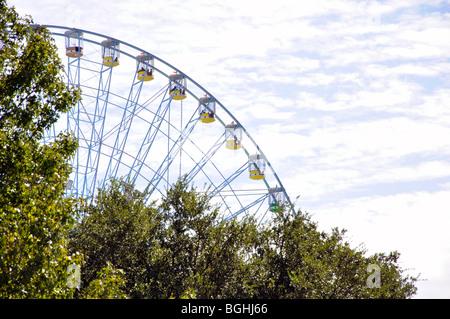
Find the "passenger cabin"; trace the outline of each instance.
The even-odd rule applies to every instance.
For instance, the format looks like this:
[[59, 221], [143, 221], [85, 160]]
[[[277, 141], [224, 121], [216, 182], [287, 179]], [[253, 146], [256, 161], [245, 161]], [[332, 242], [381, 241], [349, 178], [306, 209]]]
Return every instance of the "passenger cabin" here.
[[215, 121], [215, 115], [216, 111], [215, 102], [209, 97], [205, 95], [204, 97], [199, 98], [199, 103], [198, 110], [200, 117], [200, 121], [204, 123], [211, 123]]
[[69, 30], [65, 32], [65, 40], [66, 56], [73, 58], [76, 58], [84, 56], [83, 55], [84, 39], [83, 41], [83, 32], [76, 30]]
[[119, 65], [120, 49], [120, 43], [117, 41], [112, 39], [108, 39], [101, 42], [102, 49], [102, 53], [103, 65], [110, 67], [115, 67]]
[[286, 200], [285, 193], [284, 193], [282, 188], [278, 187], [272, 187], [274, 188], [269, 188], [269, 195], [268, 199], [269, 209], [272, 212], [278, 212], [283, 205], [285, 204]]
[[263, 157], [259, 154], [255, 154], [253, 155], [249, 155], [249, 177], [254, 180], [260, 180], [265, 178], [265, 172], [266, 162]]
[[176, 100], [181, 100], [186, 98], [186, 91], [185, 93], [186, 87], [186, 78], [180, 74], [179, 73], [176, 73], [169, 75], [169, 94], [173, 95], [173, 99]]
[[137, 72], [136, 70], [138, 80], [149, 81], [153, 80], [154, 79], [153, 70], [154, 62], [154, 58], [145, 53], [142, 53], [136, 57], [137, 63]]
[[241, 148], [242, 146], [242, 129], [243, 128], [233, 122], [232, 123], [225, 126], [225, 134], [226, 148], [230, 149], [231, 150], [236, 150]]

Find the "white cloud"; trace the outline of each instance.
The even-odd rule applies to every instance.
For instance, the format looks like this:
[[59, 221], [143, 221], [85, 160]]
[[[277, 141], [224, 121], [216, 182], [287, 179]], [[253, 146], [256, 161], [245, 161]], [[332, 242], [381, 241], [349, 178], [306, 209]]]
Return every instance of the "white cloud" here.
[[397, 78], [404, 75], [412, 75], [426, 77], [435, 77], [441, 75], [448, 74], [450, 71], [450, 63], [442, 62], [430, 62], [426, 63], [424, 62], [414, 63], [410, 63], [401, 64], [391, 67], [383, 65], [377, 64], [368, 65], [365, 69], [365, 71], [368, 76], [385, 77], [392, 77]]

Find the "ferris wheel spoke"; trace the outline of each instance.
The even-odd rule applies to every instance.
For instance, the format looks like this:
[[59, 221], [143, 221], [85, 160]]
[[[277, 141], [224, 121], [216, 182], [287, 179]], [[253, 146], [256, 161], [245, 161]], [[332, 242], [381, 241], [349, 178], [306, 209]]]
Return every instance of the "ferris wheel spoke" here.
[[123, 112], [122, 119], [119, 126], [113, 150], [111, 154], [110, 159], [105, 176], [104, 184], [108, 178], [116, 177], [119, 165], [121, 162], [123, 152], [134, 117], [134, 113], [135, 113], [142, 87], [144, 81], [135, 79], [131, 87], [129, 94], [128, 100]]
[[[150, 99], [143, 104], [139, 104], [136, 106], [136, 110], [134, 114], [131, 113], [127, 115], [126, 121], [129, 121], [129, 117], [132, 116], [141, 120], [148, 123], [148, 118], [140, 115], [141, 110], [145, 110], [149, 112], [154, 116], [156, 114], [148, 108], [150, 103], [154, 102], [155, 99], [159, 97], [162, 90], [156, 94]], [[121, 123], [119, 122], [111, 128], [110, 127], [108, 131], [104, 132], [102, 141], [104, 142], [115, 135], [118, 131]], [[125, 109], [122, 104], [109, 100], [107, 104], [123, 111], [124, 113]], [[120, 101], [122, 100], [126, 106], [126, 99], [114, 93], [110, 92], [109, 95]], [[85, 94], [88, 96], [93, 97], [87, 94]]]
[[[105, 144], [104, 143], [104, 148], [106, 148], [110, 150], [110, 152], [108, 152], [102, 151], [102, 156], [109, 157], [110, 153], [113, 151], [113, 147], [109, 145]], [[141, 176], [146, 182], [147, 186], [150, 185], [151, 185], [151, 179], [141, 175]], [[145, 167], [154, 174], [156, 174], [156, 170], [155, 172], [148, 164], [144, 163], [143, 166]], [[134, 156], [125, 152], [123, 152], [123, 155], [127, 156], [129, 158], [134, 159]], [[130, 183], [129, 180], [126, 179], [121, 181], [124, 182], [131, 186], [134, 185]], [[161, 191], [162, 190], [156, 189], [160, 194], [161, 195], [163, 196], [165, 194]], [[128, 165], [123, 163], [122, 163], [124, 166], [130, 169], [132, 167]], [[162, 177], [163, 181], [165, 181], [164, 177]]]
[[87, 140], [88, 144], [88, 147], [86, 163], [86, 173], [85, 171], [86, 178], [82, 190], [82, 194], [86, 194], [89, 198], [95, 192], [95, 184], [97, 177], [98, 168], [101, 151], [104, 126], [108, 104], [112, 73], [112, 66], [106, 67], [102, 65], [102, 69], [99, 73], [97, 95], [95, 99], [95, 105], [90, 128], [91, 132], [90, 139]]
[[245, 171], [246, 163], [238, 169], [231, 175], [227, 178], [225, 178], [218, 168], [213, 163], [213, 165], [219, 173], [223, 179], [222, 183], [217, 186], [213, 184], [213, 191], [208, 194], [211, 198], [215, 197], [219, 197], [225, 205], [231, 215], [233, 212], [227, 203], [226, 197], [230, 197], [229, 195], [225, 196], [224, 188], [229, 188], [231, 195], [237, 203], [239, 207], [244, 208], [240, 198], [236, 193], [236, 191], [232, 186], [232, 182], [238, 177]]
[[[186, 153], [194, 163], [196, 163], [189, 173], [187, 173], [187, 181], [190, 182], [202, 171], [203, 175], [209, 182], [209, 187], [213, 189], [209, 196], [214, 197], [219, 197], [225, 204], [226, 209], [231, 213], [230, 207], [226, 205], [226, 201], [225, 197], [229, 197], [230, 195], [223, 196], [222, 192], [225, 188], [229, 188], [236, 200], [242, 210], [244, 207], [232, 186], [233, 181], [241, 175], [246, 169], [248, 163], [244, 163], [242, 167], [238, 169], [231, 175], [227, 178], [212, 160], [213, 155], [214, 156], [221, 146], [225, 146], [226, 142], [224, 138], [226, 132], [223, 132], [216, 142], [205, 152], [190, 138], [186, 137], [199, 152], [203, 155], [200, 160], [196, 160], [188, 153]], [[210, 164], [223, 181], [221, 184], [217, 185], [217, 182], [210, 178], [209, 174], [203, 170], [206, 164]], [[192, 114], [191, 121], [195, 120], [196, 124], [200, 118]], [[225, 126], [222, 120], [218, 116], [217, 119], [223, 126]], [[242, 145], [242, 150], [247, 154], [248, 154], [247, 150]], [[159, 176], [164, 176], [164, 173], [160, 173]], [[188, 131], [192, 133], [193, 127]], [[175, 158], [176, 154], [172, 157], [172, 161]], [[173, 145], [177, 145], [176, 141]], [[180, 147], [177, 151], [181, 149]]]
[[224, 134], [222, 134], [219, 138], [209, 149], [206, 153], [203, 153], [203, 157], [199, 160], [197, 162], [191, 170], [191, 171], [187, 173], [187, 181], [190, 182], [195, 178], [199, 172], [203, 170], [204, 166], [209, 162], [210, 162], [212, 158], [223, 144], [223, 140]]
[[[171, 140], [173, 141], [172, 145], [169, 149], [166, 156], [162, 161], [153, 178], [150, 183], [155, 187], [157, 187], [160, 181], [165, 174], [169, 172], [169, 169], [173, 162], [176, 157], [182, 152], [182, 148], [184, 143], [189, 140], [189, 135], [194, 129], [198, 121], [194, 119], [195, 112], [182, 131], [178, 131], [178, 136], [176, 140], [170, 139], [170, 135], [168, 132], [167, 136], [170, 144]], [[169, 128], [172, 126], [169, 122]], [[166, 180], [169, 181], [169, 179]]]
[[234, 173], [231, 174], [228, 178], [224, 178], [224, 179], [221, 184], [218, 185], [210, 194], [211, 196], [215, 196], [220, 192], [226, 187], [230, 187], [231, 183], [245, 171], [246, 171], [247, 167], [247, 163], [244, 163], [240, 168], [236, 169]]
[[[211, 158], [217, 151], [219, 146], [223, 145], [223, 143], [216, 143], [216, 145], [212, 147], [208, 153], [210, 153], [210, 156], [206, 155], [202, 158], [201, 162], [194, 166], [194, 168], [189, 172], [187, 176], [189, 184], [201, 171], [205, 179], [209, 182], [208, 189], [212, 188], [215, 191], [208, 193], [209, 198], [219, 197], [221, 201], [225, 204], [225, 209], [231, 214], [233, 213], [229, 205], [226, 204], [226, 200], [224, 195], [220, 192], [216, 192], [219, 188], [223, 188], [222, 185], [217, 186], [213, 179], [209, 175], [209, 174], [204, 171], [204, 166], [209, 163], [218, 173], [224, 180], [225, 178], [221, 171], [217, 167], [211, 160]], [[231, 183], [226, 183], [229, 185]], [[242, 206], [238, 200], [239, 204]]]
[[[187, 175], [187, 180], [189, 183], [202, 171], [204, 178], [206, 178], [209, 183], [208, 187], [217, 190], [224, 187], [221, 185], [216, 185], [216, 182], [213, 181], [207, 172], [203, 171], [206, 164], [210, 164], [221, 177], [224, 181], [226, 179], [221, 171], [211, 160], [212, 158], [224, 143], [222, 137], [225, 135], [223, 134], [213, 146], [205, 153], [203, 153], [203, 157], [196, 164], [192, 169]], [[220, 192], [214, 191], [208, 194], [210, 197], [217, 196], [222, 200], [222, 202], [226, 203], [225, 196]], [[225, 205], [226, 209], [228, 210], [230, 214], [232, 213], [229, 206]], [[218, 141], [222, 140], [221, 142]], [[230, 185], [230, 183], [227, 184]]]
[[259, 203], [259, 207], [255, 210], [254, 215], [258, 215], [257, 214], [261, 208], [262, 205], [267, 198], [268, 194], [264, 194], [244, 207], [243, 207], [237, 211], [232, 214], [229, 215], [227, 219], [228, 220], [232, 219], [238, 216], [243, 213], [246, 213], [247, 216], [247, 211], [254, 206], [258, 205]]
[[168, 98], [164, 97], [159, 106], [154, 114], [152, 121], [149, 126], [145, 136], [142, 142], [138, 152], [130, 169], [129, 174], [130, 178], [130, 182], [134, 184], [136, 179], [139, 174], [144, 163], [155, 139], [158, 133], [161, 129], [161, 126], [168, 111], [172, 100], [172, 96]]

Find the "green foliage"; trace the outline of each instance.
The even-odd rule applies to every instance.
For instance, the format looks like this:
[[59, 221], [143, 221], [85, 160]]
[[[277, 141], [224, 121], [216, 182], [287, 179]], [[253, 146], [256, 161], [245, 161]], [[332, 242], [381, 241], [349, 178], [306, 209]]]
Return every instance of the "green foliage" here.
[[[113, 181], [108, 188], [100, 191], [95, 203], [84, 207], [86, 217], [75, 227], [71, 237], [71, 248], [84, 254], [86, 263], [83, 267], [82, 292], [90, 286], [97, 272], [109, 263], [117, 269], [122, 269], [126, 285], [122, 285], [122, 292], [131, 298], [409, 298], [417, 292], [414, 284], [417, 278], [404, 275], [397, 263], [399, 254], [395, 252], [388, 254], [377, 254], [367, 257], [364, 249], [353, 249], [344, 239], [345, 232], [334, 228], [330, 234], [317, 231], [317, 226], [308, 215], [298, 211], [294, 217], [289, 210], [281, 210], [270, 225], [260, 226], [251, 218], [226, 220], [220, 219], [219, 208], [211, 206], [208, 197], [187, 184], [185, 179], [181, 179], [167, 191], [167, 195], [159, 205], [155, 203], [145, 204], [145, 195], [136, 191], [124, 192], [121, 181]], [[377, 288], [367, 287], [368, 274], [367, 267], [372, 264], [379, 265], [382, 277], [381, 286]]]
[[246, 242], [249, 247], [251, 242], [245, 238], [249, 235], [249, 223], [233, 221], [227, 223], [219, 219], [217, 208], [211, 207], [207, 196], [198, 194], [193, 188], [189, 190], [185, 180], [181, 180], [172, 187], [159, 205], [144, 203], [145, 194], [136, 191], [124, 192], [121, 181], [113, 180], [107, 188], [99, 191], [94, 203], [81, 208], [86, 215], [76, 226], [71, 233], [71, 248], [75, 251], [81, 251], [85, 257], [85, 263], [82, 268], [82, 291], [94, 280], [95, 274], [109, 262], [116, 268], [123, 269], [126, 284], [123, 288], [130, 298], [162, 298], [194, 296], [201, 298], [215, 298], [234, 295], [235, 285], [243, 275], [242, 258], [242, 247]]
[[90, 299], [126, 299], [127, 297], [125, 293], [120, 289], [125, 285], [125, 281], [123, 278], [123, 270], [116, 270], [110, 263], [106, 263], [108, 264], [98, 272], [97, 279], [91, 281], [89, 285], [85, 290], [83, 298]]
[[159, 212], [164, 218], [166, 234], [161, 243], [164, 264], [162, 277], [167, 296], [180, 297], [187, 291], [194, 291], [194, 295], [199, 298], [236, 298], [240, 295], [245, 296], [247, 288], [244, 284], [244, 278], [246, 271], [244, 260], [253, 247], [252, 237], [256, 236], [256, 229], [255, 222], [250, 219], [224, 221], [219, 216], [219, 208], [210, 206], [208, 196], [197, 193], [194, 187], [189, 187], [185, 179], [181, 179], [169, 189], [165, 198], [159, 208]]
[[146, 296], [148, 290], [158, 290], [151, 280], [153, 276], [158, 270], [152, 261], [157, 259], [161, 222], [161, 218], [155, 209], [144, 204], [144, 195], [136, 191], [129, 193], [123, 192], [121, 182], [113, 180], [109, 186], [98, 193], [94, 203], [86, 204], [80, 208], [85, 216], [72, 230], [70, 234], [70, 247], [73, 252], [78, 251], [82, 252], [85, 257], [85, 261], [82, 267], [81, 286], [82, 291], [96, 278], [98, 271], [110, 264], [117, 269], [124, 269], [125, 289], [131, 298], [140, 298]]
[[58, 118], [60, 113], [71, 107], [77, 100], [79, 95], [65, 86], [59, 74], [62, 66], [48, 32], [44, 29], [31, 29], [28, 25], [32, 20], [28, 18], [22, 19], [2, 1], [0, 5], [0, 39], [3, 45], [0, 51], [0, 297], [17, 298], [32, 298], [64, 297], [72, 295], [66, 286], [66, 270], [68, 265], [79, 260], [78, 254], [69, 255], [66, 246], [67, 231], [73, 226], [73, 201], [64, 197], [64, 190], [70, 170], [67, 160], [76, 150], [77, 142], [67, 134], [60, 135], [53, 143], [45, 145], [40, 143], [44, 130], [49, 128]]
[[[297, 215], [279, 214], [275, 220], [263, 244], [259, 249], [258, 262], [262, 264], [258, 295], [267, 298], [329, 298], [333, 299], [356, 298], [409, 298], [416, 293], [415, 283], [418, 277], [402, 276], [403, 271], [397, 264], [399, 253], [395, 252], [388, 254], [377, 254], [367, 257], [365, 249], [351, 248], [348, 242], [344, 241], [345, 230], [340, 231], [336, 228], [329, 234], [317, 231], [317, 224], [311, 221], [309, 216], [298, 211]], [[372, 288], [367, 285], [368, 274], [367, 267], [372, 264], [378, 265], [382, 279], [380, 288]]]
[[0, 129], [10, 131], [21, 137], [28, 137], [40, 139], [45, 129], [50, 127], [58, 118], [61, 112], [66, 112], [80, 97], [78, 90], [69, 90], [62, 79], [63, 67], [57, 53], [57, 48], [53, 43], [50, 33], [44, 28], [32, 28], [28, 25], [32, 22], [31, 18], [20, 18], [14, 10], [6, 7], [3, 0], [1, 4], [0, 29], [4, 31], [0, 34], [0, 39], [4, 46], [0, 51], [0, 104], [2, 108], [0, 115]]

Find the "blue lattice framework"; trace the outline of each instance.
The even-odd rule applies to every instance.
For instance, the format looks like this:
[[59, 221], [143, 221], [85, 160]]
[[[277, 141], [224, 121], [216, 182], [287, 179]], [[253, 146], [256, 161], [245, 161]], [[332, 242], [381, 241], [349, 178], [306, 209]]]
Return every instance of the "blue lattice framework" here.
[[180, 70], [147, 51], [114, 38], [85, 30], [49, 25], [45, 25], [53, 35], [65, 61], [67, 85], [82, 89], [82, 100], [67, 113], [67, 119], [61, 120], [47, 132], [44, 141], [51, 141], [59, 131], [66, 130], [73, 132], [79, 141], [79, 148], [72, 162], [73, 170], [67, 188], [67, 195], [92, 199], [97, 189], [105, 186], [111, 178], [122, 178], [124, 187], [131, 185], [142, 191], [148, 186], [148, 200], [156, 200], [165, 194], [166, 189], [182, 175], [186, 174], [189, 182], [195, 185], [199, 191], [208, 192], [212, 197], [212, 201], [220, 204], [227, 217], [232, 218], [244, 214], [251, 214], [262, 221], [268, 218], [283, 205], [290, 206], [295, 213], [285, 189], [270, 163], [260, 148], [241, 123], [209, 92]]

